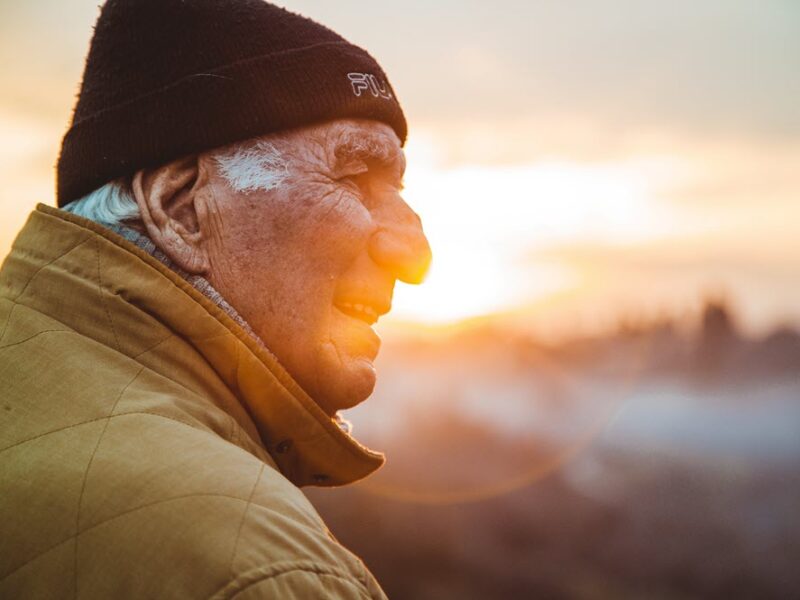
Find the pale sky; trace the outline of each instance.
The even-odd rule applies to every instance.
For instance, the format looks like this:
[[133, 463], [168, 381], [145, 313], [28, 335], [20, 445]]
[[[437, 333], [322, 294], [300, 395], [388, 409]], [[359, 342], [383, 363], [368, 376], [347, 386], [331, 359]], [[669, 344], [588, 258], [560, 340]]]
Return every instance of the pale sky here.
[[[733, 297], [747, 328], [759, 332], [783, 321], [800, 322], [800, 238], [795, 231], [800, 214], [800, 3], [789, 0], [602, 1], [394, 2], [339, 0], [286, 2], [287, 7], [319, 20], [373, 53], [387, 72], [410, 120], [406, 200], [422, 215], [435, 255], [429, 280], [420, 288], [399, 287], [395, 305], [397, 318], [437, 322], [497, 311], [520, 311], [533, 322], [556, 329], [604, 322], [620, 312], [679, 312], [695, 305], [704, 292], [723, 290]], [[5, 254], [17, 229], [37, 201], [53, 203], [53, 165], [68, 121], [97, 9], [95, 0], [41, 0], [29, 3], [0, 0], [0, 255]]]

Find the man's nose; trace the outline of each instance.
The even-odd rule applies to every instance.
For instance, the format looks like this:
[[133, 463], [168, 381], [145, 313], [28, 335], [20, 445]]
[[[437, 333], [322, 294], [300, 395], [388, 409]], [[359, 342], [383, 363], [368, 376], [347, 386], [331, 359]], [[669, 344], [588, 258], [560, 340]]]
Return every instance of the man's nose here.
[[370, 256], [378, 265], [391, 272], [393, 276], [403, 282], [415, 284], [421, 283], [427, 273], [432, 257], [430, 246], [423, 231], [420, 218], [404, 201], [400, 200], [392, 208], [391, 212], [380, 219], [379, 229], [371, 236], [369, 247]]

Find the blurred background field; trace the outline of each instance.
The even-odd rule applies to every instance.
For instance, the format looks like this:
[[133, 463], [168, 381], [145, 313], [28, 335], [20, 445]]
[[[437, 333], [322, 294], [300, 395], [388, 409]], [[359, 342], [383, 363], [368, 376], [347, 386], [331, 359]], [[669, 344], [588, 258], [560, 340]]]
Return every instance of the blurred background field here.
[[349, 489], [308, 492], [338, 538], [363, 557], [393, 598], [794, 598], [800, 590], [800, 469], [800, 333], [784, 328], [758, 338], [743, 337], [725, 304], [709, 303], [688, 332], [668, 320], [623, 324], [607, 334], [546, 345], [487, 321], [446, 334], [390, 340], [379, 363], [380, 381], [374, 397], [351, 414], [359, 438], [388, 452], [388, 463], [380, 473]]
[[[800, 591], [800, 321], [800, 3], [787, 0], [643, 0], [382, 2], [293, 0], [285, 6], [320, 20], [373, 53], [388, 73], [410, 121], [405, 198], [421, 216], [435, 255], [429, 278], [422, 287], [397, 286], [393, 312], [377, 326], [384, 340], [375, 395], [348, 415], [360, 440], [387, 453], [388, 465], [376, 476], [349, 489], [308, 491], [337, 537], [363, 557], [393, 598], [800, 598]], [[0, 2], [0, 257], [36, 202], [54, 203], [53, 167], [71, 112], [98, 0]]]

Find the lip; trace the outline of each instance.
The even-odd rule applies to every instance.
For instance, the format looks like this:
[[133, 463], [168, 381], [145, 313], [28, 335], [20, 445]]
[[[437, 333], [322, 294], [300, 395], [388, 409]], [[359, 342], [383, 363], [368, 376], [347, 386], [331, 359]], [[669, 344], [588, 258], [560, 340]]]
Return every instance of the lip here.
[[337, 303], [335, 306], [339, 311], [353, 318], [364, 322], [369, 325], [372, 325], [377, 322], [378, 316], [374, 309], [371, 306], [360, 303]]
[[391, 301], [382, 301], [375, 298], [353, 297], [343, 297], [335, 300], [334, 305], [338, 310], [348, 316], [363, 322], [369, 325], [373, 325], [378, 321], [379, 317], [389, 312], [391, 305]]
[[350, 354], [357, 354], [371, 362], [376, 358], [380, 347], [381, 341], [379, 336], [367, 319], [353, 316], [344, 311], [337, 306], [334, 306], [337, 312], [353, 324], [353, 328], [348, 335], [356, 337], [349, 337], [349, 343], [352, 345]]

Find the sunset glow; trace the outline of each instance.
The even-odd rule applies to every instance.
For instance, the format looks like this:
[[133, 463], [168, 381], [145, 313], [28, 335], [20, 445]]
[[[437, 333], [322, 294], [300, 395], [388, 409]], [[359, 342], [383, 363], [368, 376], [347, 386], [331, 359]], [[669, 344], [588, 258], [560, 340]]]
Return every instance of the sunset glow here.
[[450, 321], [510, 309], [575, 287], [577, 274], [564, 261], [537, 259], [536, 251], [569, 242], [614, 240], [633, 243], [654, 239], [676, 229], [667, 209], [655, 202], [653, 185], [674, 176], [676, 168], [660, 163], [587, 165], [558, 161], [550, 161], [518, 166], [462, 166], [448, 168], [437, 165], [435, 144], [411, 142], [407, 150], [409, 168], [406, 178], [406, 199], [422, 218], [434, 252], [434, 262], [429, 276], [422, 289], [399, 288], [393, 314], [397, 318], [432, 322]]

